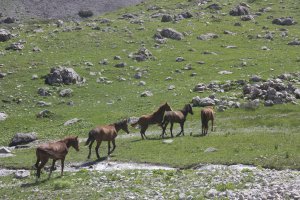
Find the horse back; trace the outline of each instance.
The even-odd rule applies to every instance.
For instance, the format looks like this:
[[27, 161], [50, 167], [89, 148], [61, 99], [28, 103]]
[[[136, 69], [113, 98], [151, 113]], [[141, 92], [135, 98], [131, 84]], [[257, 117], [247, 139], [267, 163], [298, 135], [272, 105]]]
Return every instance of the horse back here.
[[107, 126], [100, 126], [96, 127], [93, 131], [93, 135], [95, 139], [99, 141], [99, 140], [104, 141], [110, 141], [116, 138], [117, 136], [117, 132], [114, 126], [110, 125], [105, 125]]
[[36, 152], [37, 156], [48, 156], [49, 158], [56, 159], [60, 159], [64, 158], [67, 154], [68, 153], [68, 149], [65, 143], [61, 142], [56, 142], [52, 143], [46, 143], [41, 145], [37, 147]]
[[166, 111], [164, 116], [164, 120], [165, 119], [169, 121], [175, 122], [179, 121], [178, 122], [184, 119], [185, 118], [182, 112], [180, 111]]

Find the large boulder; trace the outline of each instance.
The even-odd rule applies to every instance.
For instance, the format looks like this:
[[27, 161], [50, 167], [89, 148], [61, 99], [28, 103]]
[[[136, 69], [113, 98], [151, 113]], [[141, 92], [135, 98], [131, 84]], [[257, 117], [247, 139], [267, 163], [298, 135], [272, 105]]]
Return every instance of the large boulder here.
[[11, 148], [11, 146], [15, 146], [29, 143], [33, 141], [37, 140], [37, 136], [35, 132], [31, 132], [33, 133], [16, 133], [12, 139], [9, 145]]
[[0, 29], [0, 42], [4, 42], [12, 38], [12, 35], [8, 30], [4, 29]]
[[50, 85], [61, 84], [74, 84], [83, 83], [85, 80], [76, 73], [74, 69], [70, 68], [62, 67], [56, 67], [58, 68], [53, 68], [49, 71], [51, 72], [46, 76], [45, 83]]
[[166, 28], [160, 31], [161, 36], [163, 36], [163, 37], [172, 39], [177, 40], [182, 40], [184, 38], [183, 34], [171, 28]]
[[248, 15], [250, 14], [250, 11], [248, 7], [242, 5], [238, 5], [230, 11], [229, 14], [233, 16], [237, 16]]

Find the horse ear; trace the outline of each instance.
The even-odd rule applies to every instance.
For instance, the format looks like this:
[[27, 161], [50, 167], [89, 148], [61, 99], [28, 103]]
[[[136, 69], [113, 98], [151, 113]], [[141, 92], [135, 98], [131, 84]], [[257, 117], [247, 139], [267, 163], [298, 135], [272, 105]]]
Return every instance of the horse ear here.
[[78, 136], [76, 136], [75, 139], [78, 139]]

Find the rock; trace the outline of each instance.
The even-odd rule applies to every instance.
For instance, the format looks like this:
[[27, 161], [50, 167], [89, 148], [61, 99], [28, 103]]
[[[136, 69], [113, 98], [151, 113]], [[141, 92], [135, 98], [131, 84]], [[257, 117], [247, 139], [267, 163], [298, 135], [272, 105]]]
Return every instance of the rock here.
[[142, 72], [137, 72], [134, 76], [135, 79], [139, 79], [142, 78]]
[[262, 78], [261, 77], [257, 75], [253, 75], [250, 79], [250, 81], [257, 82], [263, 81], [262, 80]]
[[15, 50], [21, 50], [25, 47], [24, 46], [22, 42], [14, 42], [16, 43], [12, 43], [8, 48], [7, 46], [6, 50], [12, 50], [10, 49]]
[[206, 33], [208, 34], [204, 34], [197, 37], [198, 40], [206, 40], [215, 39], [219, 37], [217, 34], [213, 33]]
[[293, 41], [288, 43], [288, 45], [300, 45], [300, 41], [296, 40]]
[[67, 126], [72, 125], [83, 120], [76, 118], [73, 119], [69, 120], [64, 123], [64, 126]]
[[114, 60], [121, 60], [121, 57], [117, 55], [115, 57], [114, 55]]
[[218, 72], [218, 74], [225, 75], [232, 74], [234, 72], [226, 71], [227, 70]]
[[269, 107], [274, 105], [274, 102], [271, 100], [266, 100], [264, 104], [264, 106]]
[[9, 33], [11, 32], [5, 29], [0, 29], [0, 42], [4, 42], [12, 38], [13, 37], [11, 33]]
[[214, 152], [218, 150], [219, 149], [217, 149], [213, 147], [210, 147], [208, 148], [203, 152], [207, 153]]
[[299, 99], [300, 99], [300, 89], [296, 89], [294, 92], [296, 98]]
[[0, 73], [0, 78], [3, 78], [8, 75], [5, 73]]
[[53, 104], [46, 102], [42, 101], [38, 101], [37, 104], [38, 106], [43, 107], [50, 106]]
[[51, 96], [52, 95], [50, 89], [46, 87], [47, 88], [39, 88], [37, 92], [40, 96]]
[[38, 119], [39, 118], [49, 118], [54, 114], [48, 110], [44, 110], [42, 111], [41, 111], [36, 115]]
[[123, 68], [128, 65], [124, 62], [120, 62], [122, 63], [115, 64], [115, 66], [113, 67], [119, 68]]
[[62, 67], [58, 66], [60, 67], [53, 68], [51, 69], [49, 74], [47, 75], [45, 79], [45, 83], [50, 85], [61, 84], [76, 84], [83, 83], [86, 81], [76, 73], [74, 69], [70, 68]]
[[166, 28], [161, 31], [160, 32], [161, 36], [172, 39], [176, 40], [180, 40], [184, 39], [184, 38], [183, 34], [171, 28]]
[[161, 22], [169, 22], [173, 21], [173, 17], [171, 15], [165, 14], [162, 16]]
[[176, 62], [181, 62], [186, 60], [182, 57], [177, 57], [176, 60]]
[[174, 85], [170, 85], [168, 88], [168, 90], [174, 90], [175, 88], [175, 86]]
[[138, 84], [138, 86], [145, 86], [146, 84], [146, 82], [144, 81], [140, 81]]
[[205, 92], [203, 91], [207, 89], [207, 88], [205, 84], [201, 83], [200, 83], [196, 85], [193, 90], [195, 92]]
[[195, 98], [194, 96], [192, 100], [193, 106], [198, 106], [202, 107], [209, 106], [213, 106], [215, 105], [215, 101], [213, 99], [206, 97], [201, 99], [199, 96], [196, 96]]
[[9, 116], [5, 113], [3, 112], [0, 112], [0, 121], [2, 121], [7, 120], [5, 119]]
[[138, 52], [130, 55], [128, 56], [139, 62], [142, 61], [144, 61], [149, 59], [153, 59], [154, 58], [152, 54], [149, 50], [144, 47], [140, 48]]
[[73, 90], [69, 88], [65, 89], [64, 89], [59, 92], [59, 95], [62, 97], [71, 97], [72, 96]]
[[185, 193], [180, 193], [179, 196], [179, 200], [185, 200], [186, 198], [186, 197]]
[[288, 26], [296, 24], [296, 23], [293, 19], [292, 17], [286, 17], [288, 18], [281, 17], [283, 18], [276, 18], [271, 22], [274, 24], [286, 26]]
[[15, 22], [17, 20], [13, 17], [8, 17], [4, 19], [3, 22], [3, 23], [10, 24]]
[[219, 4], [213, 3], [215, 4], [212, 4], [206, 7], [207, 9], [218, 10], [222, 10], [222, 8]]
[[57, 20], [56, 23], [57, 27], [62, 27], [64, 23], [62, 20]]
[[162, 143], [166, 144], [170, 144], [173, 143], [173, 139], [165, 139], [167, 140], [162, 140]]
[[240, 19], [243, 21], [249, 21], [254, 20], [254, 15], [243, 15], [243, 17], [242, 15]]
[[153, 96], [153, 93], [150, 91], [146, 91], [142, 92], [140, 96], [142, 97], [146, 97]]
[[17, 170], [15, 173], [15, 178], [20, 179], [26, 178], [30, 176], [30, 171], [28, 170]]
[[236, 16], [249, 15], [250, 13], [249, 9], [247, 7], [240, 5], [238, 5], [230, 11], [229, 14], [233, 16]]
[[12, 152], [8, 149], [9, 148], [4, 147], [0, 147], [0, 154], [8, 154]]
[[33, 133], [19, 133], [15, 134], [11, 141], [9, 145], [10, 147], [13, 146], [25, 144], [29, 143], [33, 141], [37, 140], [37, 136], [35, 132], [31, 132]]
[[100, 61], [99, 64], [104, 65], [108, 65], [109, 64], [108, 59], [104, 59]]
[[210, 189], [206, 194], [205, 196], [211, 198], [213, 198], [217, 196], [218, 192], [216, 189]]
[[33, 74], [31, 80], [37, 80], [39, 78], [37, 74]]

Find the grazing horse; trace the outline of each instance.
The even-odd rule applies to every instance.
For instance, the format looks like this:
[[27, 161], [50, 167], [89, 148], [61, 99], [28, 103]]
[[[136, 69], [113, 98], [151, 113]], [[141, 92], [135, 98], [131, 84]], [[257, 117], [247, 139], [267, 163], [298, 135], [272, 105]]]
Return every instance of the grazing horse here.
[[78, 151], [79, 151], [79, 145], [78, 136], [74, 137], [69, 136], [62, 140], [55, 142], [42, 144], [37, 147], [36, 152], [37, 160], [35, 166], [37, 170], [37, 179], [40, 178], [41, 169], [43, 168], [50, 158], [53, 159], [52, 165], [50, 169], [50, 172], [48, 178], [49, 180], [53, 170], [55, 169], [55, 163], [57, 160], [61, 160], [61, 176], [63, 176], [64, 162], [66, 156], [68, 152], [68, 150], [71, 146]]
[[184, 135], [184, 124], [186, 120], [186, 118], [189, 112], [192, 116], [193, 114], [192, 106], [190, 104], [186, 104], [183, 109], [182, 109], [178, 111], [166, 111], [163, 119], [162, 126], [163, 131], [162, 132], [162, 137], [164, 138], [165, 131], [168, 124], [168, 123], [172, 124], [170, 126], [171, 137], [173, 137], [172, 128], [173, 130], [173, 124], [175, 123], [179, 123], [181, 128], [181, 131], [175, 136], [178, 136], [182, 134]]
[[203, 136], [207, 135], [208, 129], [208, 124], [209, 120], [211, 120], [212, 128], [211, 126], [211, 131], [213, 131], [214, 117], [214, 111], [213, 107], [208, 106], [208, 107], [203, 108], [201, 111], [201, 115], [202, 129], [202, 134]]
[[[89, 145], [89, 153], [87, 158], [89, 159], [91, 155], [91, 148], [95, 140], [97, 141], [97, 144], [95, 148], [96, 154], [98, 159], [100, 159], [99, 153], [98, 152], [100, 145], [102, 141], [108, 141], [108, 155], [109, 155], [114, 151], [116, 147], [115, 143], [115, 139], [117, 136], [118, 131], [121, 129], [125, 131], [125, 132], [129, 134], [128, 126], [127, 122], [128, 120], [126, 119], [109, 125], [99, 126], [98, 126], [90, 131], [89, 134], [88, 138], [85, 144], [85, 146]], [[113, 147], [113, 148], [110, 152], [110, 141], [112, 141]]]
[[145, 133], [149, 125], [154, 124], [158, 124], [160, 127], [162, 124], [162, 122], [165, 111], [170, 111], [172, 110], [170, 106], [169, 106], [167, 102], [165, 104], [161, 105], [158, 109], [158, 110], [151, 114], [141, 116], [138, 120], [138, 121], [130, 125], [134, 127], [138, 124], [141, 128], [140, 132], [142, 139], [147, 139]]

